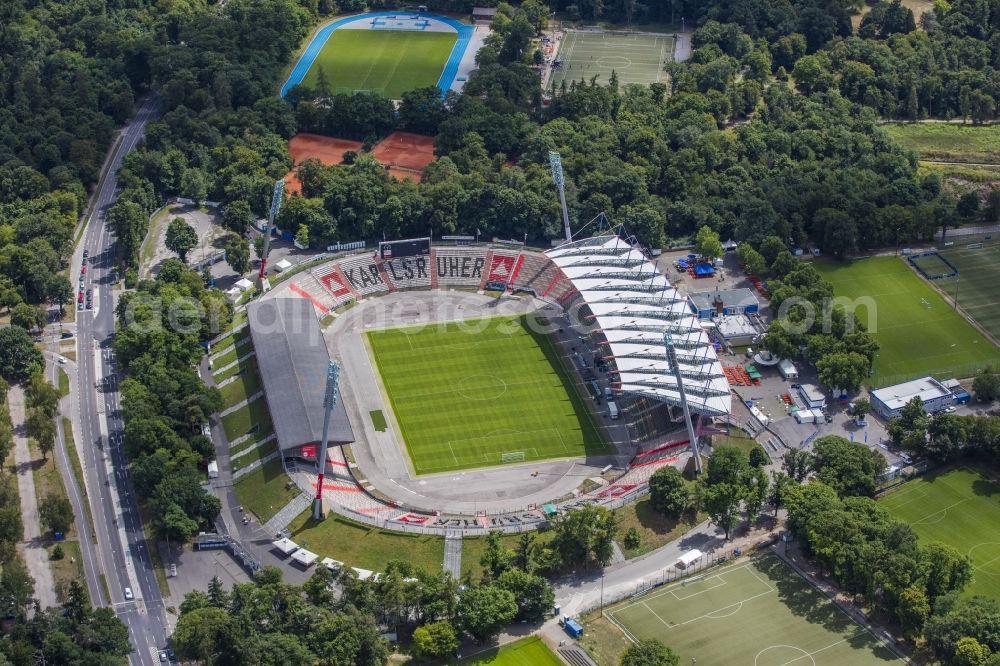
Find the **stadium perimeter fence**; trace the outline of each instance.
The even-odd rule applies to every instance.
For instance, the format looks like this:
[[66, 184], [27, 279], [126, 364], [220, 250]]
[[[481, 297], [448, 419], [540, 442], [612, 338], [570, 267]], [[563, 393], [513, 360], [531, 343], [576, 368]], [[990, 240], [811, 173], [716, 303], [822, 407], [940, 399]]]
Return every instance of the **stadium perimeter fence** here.
[[[407, 523], [381, 518], [367, 513], [359, 512], [334, 502], [329, 504], [329, 508], [338, 514], [353, 521], [388, 531], [436, 536], [461, 533], [462, 537], [482, 537], [493, 531], [497, 531], [507, 534], [514, 534], [535, 531], [547, 523], [544, 518], [534, 522], [484, 526], [478, 524], [454, 525], [432, 525]], [[559, 505], [560, 509], [581, 506], [585, 504], [597, 504], [611, 510], [620, 508], [648, 494], [648, 486], [643, 486], [615, 498], [575, 499]], [[538, 507], [523, 507], [507, 508], [502, 511], [481, 513], [474, 516], [454, 516], [455, 520], [466, 519], [474, 522], [480, 517], [488, 518], [527, 513], [537, 510]], [[438, 516], [429, 516], [425, 510], [418, 510], [398, 503], [394, 506], [402, 511], [408, 511], [418, 515], [428, 515], [428, 520], [434, 520]]]
[[[870, 381], [873, 388], [879, 388], [893, 385], [924, 377], [930, 373], [926, 370], [901, 373], [888, 373], [875, 371], [870, 377]], [[978, 374], [984, 367], [991, 364], [986, 362], [971, 362], [952, 366], [945, 370], [932, 373], [935, 378], [939, 380], [971, 378]]]
[[778, 537], [772, 537], [742, 549], [731, 546], [719, 551], [704, 553], [700, 558], [683, 569], [679, 569], [673, 565], [666, 567], [656, 574], [645, 578], [630, 589], [621, 590], [611, 595], [604, 595], [597, 602], [593, 602], [577, 610], [575, 615], [580, 616], [600, 610], [602, 614], [605, 608], [626, 600], [639, 598], [658, 588], [679, 582], [683, 585], [700, 581], [709, 571], [730, 563], [736, 558], [758, 553], [778, 542]]

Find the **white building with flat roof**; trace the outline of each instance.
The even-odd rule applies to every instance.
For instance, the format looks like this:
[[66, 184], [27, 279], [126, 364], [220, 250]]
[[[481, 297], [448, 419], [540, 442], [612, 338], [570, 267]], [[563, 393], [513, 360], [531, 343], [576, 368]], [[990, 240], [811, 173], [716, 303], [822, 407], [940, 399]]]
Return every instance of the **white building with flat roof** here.
[[888, 419], [898, 416], [904, 406], [915, 397], [920, 397], [923, 402], [925, 410], [930, 413], [937, 412], [954, 403], [954, 396], [951, 390], [945, 384], [931, 376], [927, 376], [907, 382], [875, 390], [870, 393], [870, 400], [874, 412], [883, 418]]

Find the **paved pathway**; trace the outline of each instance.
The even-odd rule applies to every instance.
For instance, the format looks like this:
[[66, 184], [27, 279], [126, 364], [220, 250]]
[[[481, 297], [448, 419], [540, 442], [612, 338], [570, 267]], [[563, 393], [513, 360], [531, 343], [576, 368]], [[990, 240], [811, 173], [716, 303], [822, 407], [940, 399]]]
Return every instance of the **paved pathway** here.
[[460, 578], [461, 574], [462, 546], [462, 534], [459, 530], [458, 532], [448, 532], [445, 537], [444, 558], [443, 567], [445, 571], [450, 572], [456, 580]]
[[20, 385], [11, 385], [8, 392], [8, 400], [11, 418], [14, 425], [15, 447], [14, 451], [24, 533], [24, 541], [20, 550], [28, 570], [35, 582], [34, 596], [42, 608], [54, 607], [58, 605], [55, 593], [53, 577], [48, 562], [48, 554], [42, 543], [34, 481], [32, 472], [33, 462], [25, 432], [24, 424], [26, 416], [24, 391]]
[[299, 515], [309, 507], [314, 499], [307, 494], [304, 492], [291, 500], [285, 507], [280, 510], [269, 520], [262, 527], [264, 532], [270, 535], [275, 535], [279, 532], [284, 529]]

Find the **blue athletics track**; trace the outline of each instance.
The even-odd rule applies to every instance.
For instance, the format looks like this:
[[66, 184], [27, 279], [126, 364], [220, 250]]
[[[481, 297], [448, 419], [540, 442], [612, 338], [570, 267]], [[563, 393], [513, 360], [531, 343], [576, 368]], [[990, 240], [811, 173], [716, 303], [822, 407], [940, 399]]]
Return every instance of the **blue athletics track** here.
[[441, 22], [455, 29], [458, 37], [437, 84], [443, 94], [449, 90], [454, 82], [463, 56], [474, 33], [474, 27], [460, 22], [452, 18], [422, 13], [418, 14], [395, 11], [382, 11], [355, 15], [339, 19], [325, 26], [317, 32], [299, 59], [280, 91], [283, 98], [291, 88], [301, 83], [329, 38], [335, 30], [350, 23], [361, 21], [369, 22], [375, 19], [393, 17]]

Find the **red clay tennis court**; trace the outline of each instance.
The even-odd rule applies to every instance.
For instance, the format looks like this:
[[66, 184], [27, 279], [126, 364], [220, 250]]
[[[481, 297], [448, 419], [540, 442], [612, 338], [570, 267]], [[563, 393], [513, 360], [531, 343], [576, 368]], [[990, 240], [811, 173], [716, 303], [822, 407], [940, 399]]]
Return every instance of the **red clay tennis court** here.
[[434, 154], [434, 141], [433, 137], [426, 136], [404, 132], [394, 132], [374, 147], [371, 155], [381, 163], [389, 167], [389, 173], [395, 177], [400, 178], [409, 177], [419, 183], [421, 171], [435, 159]]
[[[410, 178], [419, 184], [423, 168], [435, 159], [434, 154], [433, 137], [403, 132], [394, 132], [376, 145], [370, 153], [378, 162], [388, 167], [389, 174], [398, 179]], [[343, 153], [347, 151], [362, 152], [362, 142], [342, 139], [307, 133], [299, 133], [289, 141], [288, 149], [295, 166], [307, 159], [317, 159], [325, 165], [337, 165], [343, 163]], [[291, 194], [301, 193], [301, 185], [296, 177], [294, 169], [285, 175], [286, 190]]]
[[[288, 149], [295, 166], [308, 159], [316, 159], [325, 165], [336, 165], [343, 163], [343, 153], [347, 151], [361, 152], [362, 142], [329, 137], [307, 133], [299, 133], [289, 141]], [[301, 192], [301, 185], [295, 175], [294, 169], [285, 175], [286, 190], [296, 194]]]

